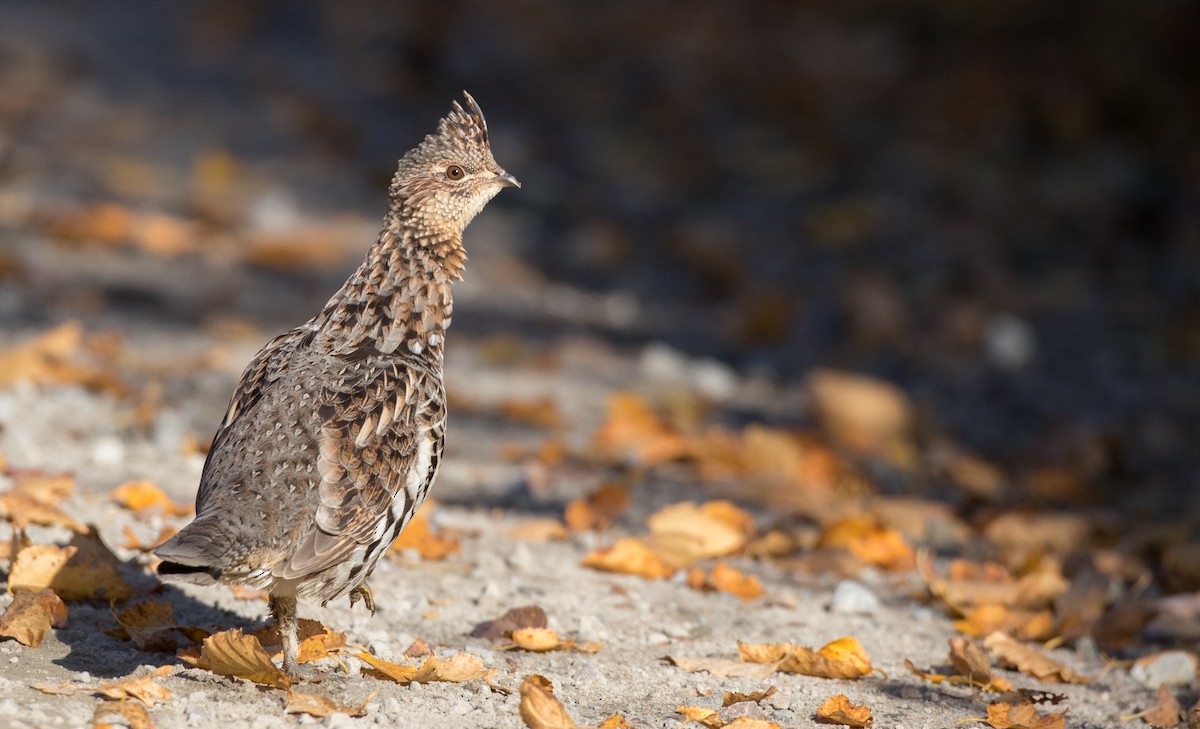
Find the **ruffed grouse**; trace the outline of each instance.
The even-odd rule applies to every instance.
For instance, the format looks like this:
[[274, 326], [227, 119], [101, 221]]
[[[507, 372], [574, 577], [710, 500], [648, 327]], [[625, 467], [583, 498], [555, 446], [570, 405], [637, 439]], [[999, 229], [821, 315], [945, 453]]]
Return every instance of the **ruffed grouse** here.
[[298, 676], [297, 598], [330, 601], [348, 594], [352, 604], [361, 598], [373, 612], [375, 603], [365, 581], [423, 501], [436, 474], [442, 452], [446, 410], [442, 377], [444, 336], [452, 315], [451, 284], [461, 278], [466, 256], [461, 241], [464, 228], [502, 188], [520, 184], [492, 158], [485, 119], [473, 98], [465, 93], [465, 108], [457, 102], [431, 135], [401, 159], [389, 190], [390, 204], [381, 233], [360, 266], [314, 318], [268, 343], [247, 366], [212, 444], [199, 485], [195, 520], [156, 550], [161, 578], [208, 584], [219, 581], [267, 590], [283, 644], [283, 667], [291, 676]]

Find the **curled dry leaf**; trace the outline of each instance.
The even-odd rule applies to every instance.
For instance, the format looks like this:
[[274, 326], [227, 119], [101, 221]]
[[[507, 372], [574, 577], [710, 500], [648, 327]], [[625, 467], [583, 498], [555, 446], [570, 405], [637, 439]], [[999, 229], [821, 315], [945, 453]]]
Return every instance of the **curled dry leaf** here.
[[535, 674], [525, 678], [519, 688], [520, 698], [519, 713], [526, 726], [530, 729], [574, 729], [578, 726], [570, 716], [559, 700], [554, 696], [552, 683], [543, 676]]
[[148, 481], [129, 481], [115, 488], [110, 494], [111, 499], [130, 511], [139, 512], [151, 510], [157, 510], [167, 515], [176, 516], [183, 516], [191, 514], [194, 510], [193, 505], [179, 504], [171, 500], [164, 491], [154, 484]]
[[857, 679], [872, 672], [872, 667], [869, 659], [861, 644], [854, 637], [843, 637], [827, 644], [816, 651], [790, 643], [780, 644], [760, 644], [738, 643], [739, 655], [743, 661], [764, 664], [774, 664], [776, 670], [786, 673], [795, 673], [824, 678]]
[[907, 445], [914, 412], [913, 406], [905, 393], [893, 384], [872, 378], [834, 370], [820, 369], [809, 374], [807, 385], [817, 416], [824, 428], [838, 441], [860, 451], [882, 455], [892, 455]]
[[[301, 663], [309, 663], [329, 656], [347, 645], [345, 633], [333, 631], [318, 621], [303, 618], [298, 621], [297, 635], [299, 642], [297, 661]], [[282, 646], [277, 626], [271, 625], [260, 629], [253, 634], [273, 659], [282, 655]]]
[[572, 650], [585, 653], [594, 653], [599, 651], [601, 647], [600, 643], [590, 642], [579, 643], [572, 640], [561, 640], [556, 632], [547, 628], [522, 628], [512, 632], [512, 644], [497, 647], [497, 650], [509, 650], [518, 649], [533, 652], [545, 652], [557, 650]]
[[75, 478], [69, 474], [46, 474], [39, 471], [21, 471], [13, 474], [13, 485], [8, 491], [0, 495], [0, 519], [8, 520], [18, 526], [33, 524], [47, 526], [64, 526], [76, 532], [87, 532], [87, 527], [60, 509], [57, 504], [69, 497], [74, 490]]
[[691, 502], [685, 502], [665, 507], [649, 517], [648, 524], [651, 532], [650, 547], [669, 563], [679, 566], [686, 566], [698, 560], [729, 555], [744, 548], [756, 529], [751, 516], [728, 501], [714, 501], [698, 505]]
[[51, 628], [60, 628], [66, 625], [68, 617], [68, 609], [64, 602], [49, 588], [35, 592], [27, 591], [16, 592], [12, 601], [0, 617], [0, 636], [12, 638], [29, 647], [39, 647]]
[[125, 542], [119, 546], [125, 549], [141, 552], [149, 552], [166, 541], [171, 537], [178, 532], [177, 528], [170, 526], [164, 526], [157, 536], [147, 542], [143, 542], [134, 531], [127, 526], [122, 530], [125, 537]]
[[1012, 686], [1007, 680], [991, 675], [991, 665], [980, 647], [973, 642], [960, 638], [953, 638], [948, 641], [950, 646], [949, 655], [950, 669], [953, 673], [945, 672], [941, 673], [921, 671], [909, 659], [904, 661], [905, 666], [916, 675], [936, 685], [944, 682], [953, 685], [966, 685], [977, 686], [987, 691], [998, 692], [1012, 691]]
[[826, 699], [817, 709], [816, 716], [817, 721], [821, 723], [832, 724], [854, 727], [867, 727], [873, 725], [873, 717], [868, 706], [852, 704], [847, 696], [839, 694]]
[[834, 522], [826, 526], [817, 545], [823, 548], [843, 548], [865, 563], [890, 570], [911, 570], [916, 563], [914, 549], [899, 531], [885, 527], [874, 517], [862, 516], [851, 516]]
[[569, 534], [565, 525], [556, 519], [548, 518], [534, 518], [520, 521], [517, 525], [505, 531], [505, 535], [510, 538], [525, 541], [536, 542], [559, 541], [567, 539]]
[[634, 725], [629, 722], [622, 714], [617, 713], [604, 720], [596, 729], [635, 729]]
[[130, 678], [104, 684], [92, 689], [81, 689], [93, 691], [110, 699], [122, 700], [131, 698], [139, 700], [148, 707], [153, 707], [155, 703], [168, 701], [172, 696], [170, 689], [158, 683], [154, 680], [174, 673], [176, 666], [161, 666], [148, 675], [135, 678]]
[[346, 714], [352, 717], [362, 717], [367, 715], [366, 706], [378, 693], [373, 691], [358, 707], [342, 705], [327, 697], [297, 691], [289, 689], [285, 705], [285, 712], [289, 714], [306, 714], [320, 719], [335, 713]]
[[620, 484], [605, 484], [585, 498], [574, 500], [567, 505], [564, 514], [564, 522], [573, 531], [600, 530], [607, 527], [629, 508], [631, 501], [628, 489]]
[[609, 399], [607, 418], [593, 437], [593, 445], [605, 456], [649, 466], [660, 464], [685, 457], [691, 450], [688, 440], [662, 420], [642, 398], [633, 393], [617, 393]]
[[119, 626], [119, 630], [114, 632], [115, 637], [129, 638], [140, 650], [154, 652], [176, 652], [184, 635], [176, 624], [173, 615], [173, 606], [169, 603], [150, 600], [129, 606], [118, 613], [114, 611], [113, 615]]
[[[1183, 714], [1179, 702], [1166, 684], [1160, 684], [1156, 693], [1154, 704], [1136, 715], [1152, 726], [1167, 729], [1177, 726], [1183, 721]], [[1130, 719], [1135, 717], [1122, 717], [1122, 719]]]
[[722, 706], [727, 707], [733, 704], [748, 701], [758, 703], [764, 699], [773, 696], [777, 691], [776, 686], [770, 686], [767, 690], [749, 693], [729, 692], [730, 691], [723, 692], [723, 697]]
[[603, 571], [635, 575], [651, 579], [665, 579], [671, 577], [677, 569], [665, 561], [638, 539], [626, 538], [618, 541], [613, 546], [594, 550], [584, 557], [582, 565]]
[[425, 560], [440, 560], [457, 553], [461, 550], [460, 540], [437, 533], [431, 530], [427, 516], [423, 513], [416, 513], [391, 547], [391, 552], [403, 552], [407, 550], [414, 550]]
[[502, 616], [498, 618], [477, 624], [470, 633], [471, 637], [499, 640], [510, 637], [514, 631], [523, 628], [545, 628], [548, 623], [548, 618], [544, 610], [536, 605], [528, 605], [511, 609]]
[[95, 729], [107, 729], [115, 727], [127, 727], [131, 729], [155, 729], [155, 725], [151, 719], [145, 706], [139, 702], [125, 701], [105, 701], [99, 703], [95, 708], [92, 719]]
[[971, 637], [982, 638], [994, 632], [1003, 632], [1024, 640], [1034, 641], [1047, 639], [1054, 634], [1056, 627], [1054, 616], [1050, 610], [1033, 611], [1007, 608], [1001, 605], [984, 605], [964, 610], [962, 618], [954, 622], [955, 629]]
[[753, 600], [762, 596], [764, 592], [761, 582], [757, 576], [746, 574], [737, 569], [719, 562], [712, 570], [709, 580], [713, 587], [719, 591], [731, 594], [745, 601]]
[[123, 389], [116, 376], [96, 368], [78, 363], [84, 332], [80, 322], [70, 321], [50, 330], [29, 341], [6, 350], [0, 351], [0, 387], [6, 387], [18, 382], [28, 382], [34, 384], [79, 384], [92, 389], [104, 389], [120, 393]]
[[233, 629], [213, 634], [204, 640], [199, 649], [193, 648], [180, 652], [178, 657], [193, 666], [222, 675], [245, 679], [261, 685], [284, 689], [291, 685], [289, 677], [272, 662], [270, 657], [256, 636], [242, 634], [242, 629]]
[[430, 654], [420, 666], [398, 664], [382, 660], [368, 653], [362, 652], [353, 655], [372, 667], [365, 671], [377, 678], [389, 680], [404, 685], [414, 682], [421, 683], [438, 682], [461, 683], [476, 679], [490, 680], [495, 673], [493, 669], [487, 669], [479, 658], [458, 652], [446, 660]]
[[126, 599], [132, 595], [132, 590], [118, 571], [119, 561], [92, 529], [89, 533], [76, 535], [68, 546], [32, 545], [20, 550], [13, 561], [9, 576], [9, 591], [28, 590], [37, 591], [48, 587], [65, 600], [99, 599], [114, 600]]
[[1042, 715], [1037, 712], [1035, 706], [1029, 703], [1012, 704], [1005, 702], [996, 702], [988, 705], [987, 710], [987, 718], [978, 720], [990, 725], [994, 729], [1065, 729], [1065, 712]]
[[996, 659], [1008, 666], [1040, 680], [1067, 683], [1087, 683], [1092, 677], [1080, 676], [1035, 648], [1022, 644], [1005, 634], [997, 632], [990, 635], [985, 639], [984, 644]]

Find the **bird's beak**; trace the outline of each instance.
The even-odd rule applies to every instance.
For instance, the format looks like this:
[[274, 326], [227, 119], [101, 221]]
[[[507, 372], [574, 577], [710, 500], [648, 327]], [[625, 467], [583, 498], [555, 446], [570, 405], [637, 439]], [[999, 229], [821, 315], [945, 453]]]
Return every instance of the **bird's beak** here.
[[502, 172], [496, 176], [497, 182], [503, 186], [520, 188], [521, 184], [514, 176], [506, 172]]

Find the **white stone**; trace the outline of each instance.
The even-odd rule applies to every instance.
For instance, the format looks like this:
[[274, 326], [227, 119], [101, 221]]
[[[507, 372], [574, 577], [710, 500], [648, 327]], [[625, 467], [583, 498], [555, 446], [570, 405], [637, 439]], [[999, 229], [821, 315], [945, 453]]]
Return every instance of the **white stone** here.
[[876, 594], [868, 588], [855, 580], [843, 580], [836, 587], [830, 607], [830, 612], [846, 614], [872, 614], [878, 611], [880, 605], [880, 601]]
[[1131, 677], [1148, 688], [1157, 688], [1160, 684], [1177, 685], [1189, 685], [1194, 683], [1196, 679], [1197, 661], [1196, 657], [1185, 651], [1172, 650], [1139, 660], [1130, 671]]

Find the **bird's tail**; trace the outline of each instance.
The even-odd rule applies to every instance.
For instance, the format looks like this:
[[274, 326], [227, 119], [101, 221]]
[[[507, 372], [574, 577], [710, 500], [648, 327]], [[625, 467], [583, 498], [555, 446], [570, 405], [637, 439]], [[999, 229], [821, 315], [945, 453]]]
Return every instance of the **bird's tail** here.
[[153, 550], [154, 554], [163, 560], [157, 567], [158, 576], [164, 580], [202, 584], [214, 584], [223, 572], [220, 566], [229, 539], [212, 520], [204, 518], [193, 521], [163, 544]]

